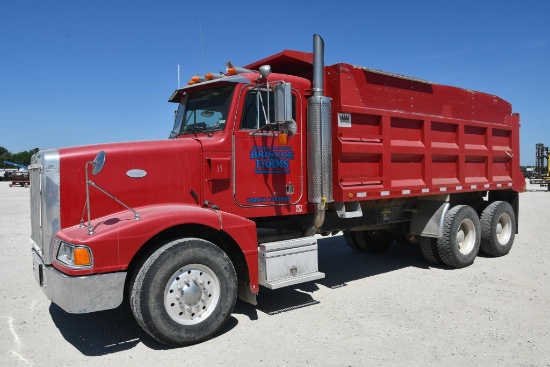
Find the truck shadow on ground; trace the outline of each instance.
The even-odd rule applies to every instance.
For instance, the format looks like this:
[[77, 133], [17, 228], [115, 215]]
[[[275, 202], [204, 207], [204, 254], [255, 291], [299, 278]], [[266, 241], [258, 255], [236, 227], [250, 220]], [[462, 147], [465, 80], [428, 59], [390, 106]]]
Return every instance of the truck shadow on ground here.
[[272, 290], [261, 287], [257, 306], [249, 305], [243, 302], [238, 302], [234, 312], [248, 316], [252, 321], [257, 318], [256, 310], [270, 315], [274, 315], [299, 308], [311, 306], [320, 303], [314, 299], [314, 293], [322, 286], [332, 289], [344, 287], [350, 282], [394, 271], [408, 267], [433, 268], [448, 270], [448, 268], [429, 263], [422, 256], [418, 246], [394, 241], [391, 247], [386, 253], [380, 254], [367, 253], [352, 249], [346, 245], [342, 236], [318, 239], [319, 253], [319, 271], [325, 272], [325, 278], [313, 282], [300, 284], [276, 290]]
[[[424, 260], [417, 246], [394, 242], [389, 251], [383, 254], [373, 254], [357, 251], [348, 247], [341, 236], [319, 239], [319, 269], [327, 275], [324, 279], [275, 290], [261, 287], [257, 307], [238, 300], [233, 314], [241, 314], [254, 321], [258, 319], [258, 311], [272, 316], [297, 309], [314, 305], [320, 303], [315, 298], [315, 292], [322, 287], [333, 289], [346, 286], [348, 282], [366, 278], [409, 267], [428, 268], [435, 267]], [[141, 343], [154, 350], [168, 350], [172, 348], [159, 343], [142, 330], [135, 320], [127, 302], [115, 309], [87, 314], [68, 314], [53, 303], [49, 309], [52, 319], [64, 338], [85, 356], [99, 356], [131, 349]], [[238, 325], [238, 320], [233, 315], [217, 335], [221, 335], [229, 332]]]
[[[52, 302], [49, 311], [54, 323], [64, 338], [83, 354], [87, 356], [100, 356], [134, 348], [140, 341], [148, 345], [156, 343], [153, 339], [148, 336], [138, 325], [134, 319], [128, 306], [124, 304], [115, 309], [86, 314], [73, 314], [67, 313]], [[153, 349], [157, 349], [154, 345], [150, 345]]]
[[[100, 356], [119, 352], [131, 349], [140, 343], [154, 350], [169, 350], [174, 348], [160, 343], [147, 334], [137, 323], [128, 304], [125, 302], [115, 309], [86, 314], [73, 314], [67, 313], [52, 302], [49, 309], [52, 319], [64, 338], [84, 355], [89, 356]], [[235, 317], [231, 317], [218, 334], [219, 335], [225, 334], [237, 326], [238, 321]]]

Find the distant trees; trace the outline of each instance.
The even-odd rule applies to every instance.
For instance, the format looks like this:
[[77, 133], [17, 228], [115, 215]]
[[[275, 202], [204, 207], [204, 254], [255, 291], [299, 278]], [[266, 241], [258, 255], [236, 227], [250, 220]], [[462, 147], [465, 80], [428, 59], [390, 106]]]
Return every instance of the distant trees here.
[[13, 154], [4, 147], [0, 146], [0, 168], [15, 168], [15, 167], [4, 163], [4, 161], [8, 161], [24, 165], [29, 165], [31, 158], [34, 153], [34, 150], [23, 151], [18, 153]]

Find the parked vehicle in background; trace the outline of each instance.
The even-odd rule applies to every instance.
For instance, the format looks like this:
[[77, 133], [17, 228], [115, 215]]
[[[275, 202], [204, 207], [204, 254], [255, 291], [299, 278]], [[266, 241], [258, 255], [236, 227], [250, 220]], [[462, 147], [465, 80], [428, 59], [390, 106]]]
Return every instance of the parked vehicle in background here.
[[8, 175], [8, 181], [12, 182], [8, 185], [11, 187], [15, 186], [19, 186], [27, 188], [30, 184], [29, 174], [28, 171], [16, 171], [18, 172], [13, 172]]

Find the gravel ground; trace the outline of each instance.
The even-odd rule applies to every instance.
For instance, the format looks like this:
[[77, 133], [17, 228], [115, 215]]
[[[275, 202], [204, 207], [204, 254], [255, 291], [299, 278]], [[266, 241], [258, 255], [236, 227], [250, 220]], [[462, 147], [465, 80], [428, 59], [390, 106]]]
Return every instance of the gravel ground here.
[[390, 251], [382, 255], [371, 255], [350, 250], [339, 236], [319, 239], [319, 266], [327, 278], [316, 282], [273, 291], [261, 288], [257, 308], [238, 301], [230, 321], [216, 338], [192, 347], [173, 349], [159, 344], [142, 331], [125, 305], [113, 310], [81, 315], [68, 314], [49, 302], [33, 279], [30, 245], [29, 189], [17, 187], [9, 188], [6, 182], [0, 184], [0, 366], [144, 366], [177, 364], [209, 366], [221, 365], [322, 366], [550, 366], [550, 248], [546, 239], [550, 237], [549, 218], [550, 192], [530, 184], [527, 191], [520, 195], [520, 232], [509, 255], [501, 258], [478, 257], [472, 266], [458, 270], [432, 266], [423, 259], [417, 246], [395, 243]]

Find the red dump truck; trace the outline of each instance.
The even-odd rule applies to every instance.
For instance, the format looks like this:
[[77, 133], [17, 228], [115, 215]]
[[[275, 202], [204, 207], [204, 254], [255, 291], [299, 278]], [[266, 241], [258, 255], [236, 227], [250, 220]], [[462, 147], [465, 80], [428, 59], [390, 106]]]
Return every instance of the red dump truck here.
[[519, 117], [507, 102], [496, 96], [343, 63], [324, 66], [322, 39], [315, 34], [313, 53], [286, 50], [241, 68], [228, 63], [226, 73], [193, 77], [188, 85], [175, 91], [168, 100], [177, 105], [174, 127], [168, 140], [118, 143], [43, 150], [34, 155], [30, 168], [34, 277], [49, 299], [69, 313], [83, 313], [115, 308], [127, 299], [138, 323], [154, 338], [170, 346], [184, 346], [213, 337], [231, 314], [237, 297], [254, 305], [261, 286], [275, 289], [325, 277], [317, 265], [317, 236], [342, 232], [347, 244], [360, 251], [383, 252], [397, 239], [417, 244], [428, 261], [457, 268], [471, 265], [480, 250], [494, 257], [508, 254], [518, 228], [518, 194], [526, 187], [519, 163]]

